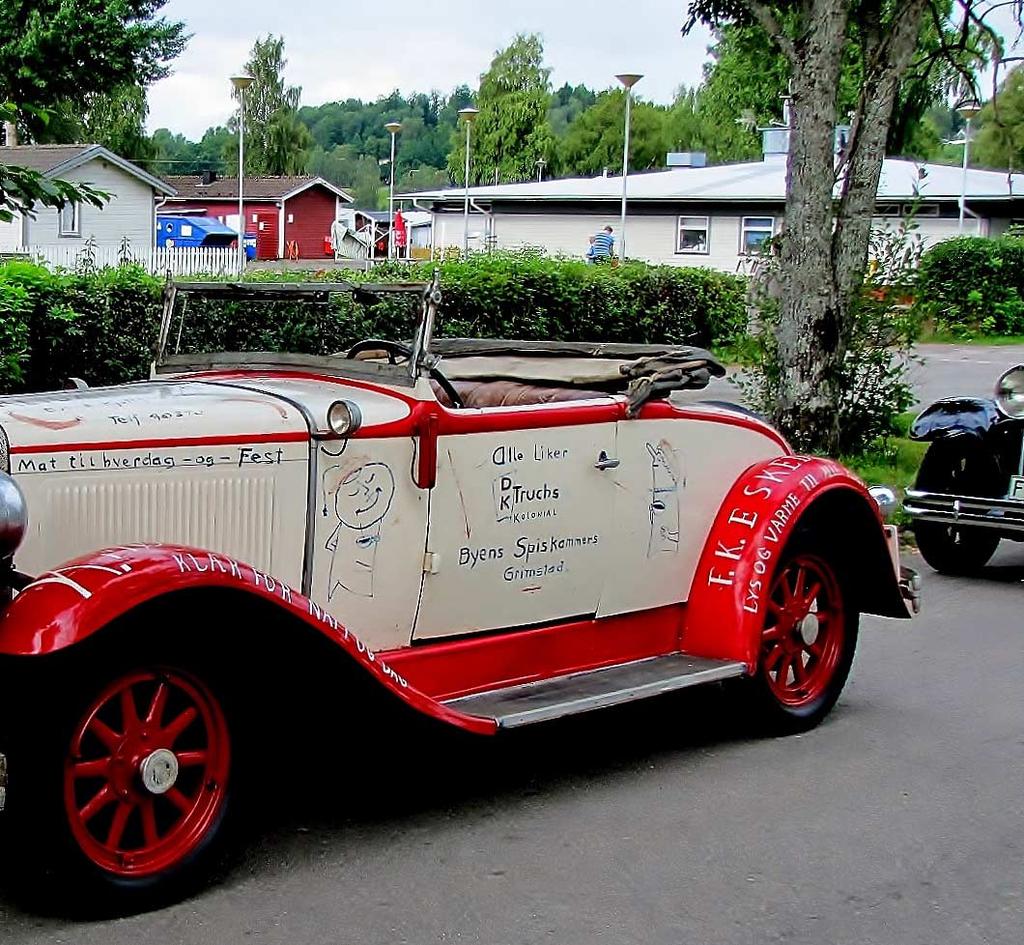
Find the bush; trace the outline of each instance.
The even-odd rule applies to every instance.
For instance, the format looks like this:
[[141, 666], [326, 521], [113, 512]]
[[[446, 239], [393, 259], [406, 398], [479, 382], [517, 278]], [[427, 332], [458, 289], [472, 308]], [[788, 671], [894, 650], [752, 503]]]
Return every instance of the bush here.
[[[746, 313], [743, 281], [711, 270], [648, 266], [634, 262], [615, 268], [524, 253], [481, 256], [440, 263], [443, 297], [438, 329], [440, 335], [704, 345], [730, 342], [745, 329]], [[56, 273], [21, 261], [0, 266], [0, 391], [59, 388], [69, 376], [79, 376], [94, 385], [119, 383], [147, 376], [160, 319], [162, 282], [136, 267]], [[316, 354], [335, 353], [364, 338], [409, 339], [416, 323], [418, 302], [414, 297], [392, 297], [364, 305], [347, 296], [336, 296], [325, 306], [284, 302], [252, 304], [192, 299], [184, 315], [178, 309], [169, 339], [173, 350], [181, 316], [185, 319], [182, 350], [277, 350]], [[345, 271], [348, 280], [428, 280], [432, 264], [379, 266], [368, 273]], [[253, 279], [295, 282], [296, 274], [259, 272]], [[337, 272], [318, 271], [300, 278], [327, 281], [339, 278]]]
[[957, 335], [984, 334], [1024, 334], [1024, 238], [1010, 236], [1001, 238], [961, 237], [937, 244], [924, 254], [921, 265], [918, 306], [922, 315], [935, 323], [936, 329]]

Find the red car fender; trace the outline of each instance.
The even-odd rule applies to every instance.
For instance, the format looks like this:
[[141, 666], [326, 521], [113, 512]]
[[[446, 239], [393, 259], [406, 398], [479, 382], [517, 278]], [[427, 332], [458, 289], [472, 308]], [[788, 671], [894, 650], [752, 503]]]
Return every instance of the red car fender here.
[[[835, 461], [798, 455], [788, 455], [755, 464], [741, 475], [725, 499], [708, 536], [691, 586], [682, 641], [684, 651], [695, 655], [743, 660], [752, 674], [756, 669], [767, 596], [780, 555], [794, 527], [825, 494], [845, 489], [867, 505], [867, 511], [878, 523], [879, 544], [885, 545], [880, 514], [864, 483]], [[892, 584], [896, 588], [896, 578], [890, 567]]]
[[117, 619], [141, 605], [169, 593], [196, 588], [220, 588], [238, 590], [266, 599], [333, 641], [389, 691], [411, 707], [431, 717], [478, 734], [492, 734], [497, 730], [494, 722], [455, 712], [417, 690], [329, 613], [286, 584], [252, 566], [220, 554], [184, 546], [162, 545], [130, 545], [110, 548], [77, 558], [34, 579], [0, 613], [0, 655], [40, 656], [64, 650], [92, 636]]

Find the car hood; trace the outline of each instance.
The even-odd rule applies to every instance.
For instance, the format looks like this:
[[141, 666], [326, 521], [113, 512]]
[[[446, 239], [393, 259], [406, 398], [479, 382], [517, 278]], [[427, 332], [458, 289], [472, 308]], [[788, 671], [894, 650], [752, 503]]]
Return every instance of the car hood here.
[[278, 433], [289, 439], [310, 433], [301, 409], [270, 393], [214, 386], [195, 382], [145, 382], [120, 386], [0, 397], [0, 429], [6, 436], [12, 454], [74, 448], [88, 449], [154, 445], [167, 446], [242, 440], [249, 436], [267, 439]]

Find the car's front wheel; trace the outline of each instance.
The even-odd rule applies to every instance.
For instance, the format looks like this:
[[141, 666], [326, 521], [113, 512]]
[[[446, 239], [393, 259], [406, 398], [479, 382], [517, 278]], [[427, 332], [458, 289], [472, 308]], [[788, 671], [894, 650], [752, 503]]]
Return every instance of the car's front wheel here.
[[183, 667], [143, 665], [115, 674], [103, 685], [70, 685], [70, 694], [34, 725], [31, 737], [11, 760], [11, 788], [8, 804], [15, 840], [26, 863], [34, 864], [45, 886], [59, 881], [59, 896], [91, 910], [128, 912], [157, 905], [180, 894], [200, 878], [211, 861], [227, 815], [232, 765], [232, 735], [225, 706], [212, 680]]
[[[999, 493], [998, 472], [993, 459], [980, 445], [975, 447], [969, 441], [934, 441], [927, 451], [917, 478], [916, 487], [924, 491], [949, 495], [993, 497]], [[913, 531], [921, 555], [932, 568], [942, 573], [963, 575], [975, 573], [985, 566], [997, 549], [1000, 539], [998, 532], [981, 527], [961, 527], [939, 522], [915, 521]]]
[[849, 603], [841, 576], [829, 560], [815, 550], [789, 550], [777, 570], [767, 597], [761, 636], [758, 673], [755, 685], [762, 714], [760, 720], [769, 731], [787, 733], [807, 730], [818, 724], [833, 708], [847, 680], [857, 642], [859, 614]]

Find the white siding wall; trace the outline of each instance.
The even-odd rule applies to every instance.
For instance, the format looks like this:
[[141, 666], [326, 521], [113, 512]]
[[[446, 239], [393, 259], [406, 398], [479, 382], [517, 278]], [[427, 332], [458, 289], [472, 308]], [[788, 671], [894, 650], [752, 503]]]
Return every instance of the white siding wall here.
[[22, 226], [23, 222], [20, 215], [15, 214], [14, 218], [8, 222], [0, 221], [0, 252], [12, 252], [21, 248], [22, 244]]
[[110, 199], [101, 209], [84, 204], [80, 209], [80, 237], [59, 236], [59, 216], [56, 210], [41, 208], [27, 226], [26, 245], [33, 246], [80, 245], [92, 236], [99, 247], [117, 247], [126, 236], [134, 248], [148, 248], [154, 244], [155, 234], [154, 191], [148, 184], [101, 159], [95, 159], [67, 173], [64, 178], [72, 181], [87, 183], [111, 195]]
[[[915, 221], [916, 225], [914, 233], [920, 236], [925, 248], [959, 235], [957, 218], [918, 216]], [[990, 232], [990, 220], [966, 217], [962, 235], [987, 236]], [[896, 217], [875, 217], [872, 222], [875, 228], [885, 230], [896, 230], [902, 221]]]
[[[627, 255], [647, 261], [671, 265], [708, 267], [735, 273], [742, 259], [739, 252], [741, 215], [709, 215], [708, 254], [676, 253], [677, 215], [659, 215], [629, 216], [627, 223]], [[618, 216], [590, 214], [498, 214], [493, 216], [498, 248], [516, 249], [528, 246], [543, 247], [548, 253], [583, 258], [589, 245], [589, 237], [608, 225], [613, 227], [618, 251], [620, 223]], [[463, 222], [448, 213], [434, 216], [438, 246], [461, 244]], [[479, 215], [471, 218], [471, 233], [482, 229]], [[781, 226], [781, 218], [776, 217], [776, 227]]]

